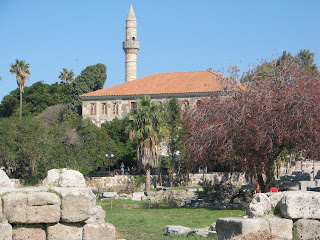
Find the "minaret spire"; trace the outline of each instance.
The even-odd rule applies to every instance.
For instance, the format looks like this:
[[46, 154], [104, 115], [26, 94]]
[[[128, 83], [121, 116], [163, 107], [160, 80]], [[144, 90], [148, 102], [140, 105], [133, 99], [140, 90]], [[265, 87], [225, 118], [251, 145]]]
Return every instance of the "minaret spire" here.
[[126, 57], [126, 82], [134, 80], [137, 78], [137, 54], [139, 50], [140, 46], [140, 42], [137, 41], [137, 22], [133, 9], [132, 5], [131, 4], [126, 21], [126, 40], [123, 44], [123, 50], [125, 51]]
[[131, 4], [128, 14], [126, 21], [127, 19], [127, 21], [130, 20], [136, 21], [136, 19], [133, 9], [132, 4]]

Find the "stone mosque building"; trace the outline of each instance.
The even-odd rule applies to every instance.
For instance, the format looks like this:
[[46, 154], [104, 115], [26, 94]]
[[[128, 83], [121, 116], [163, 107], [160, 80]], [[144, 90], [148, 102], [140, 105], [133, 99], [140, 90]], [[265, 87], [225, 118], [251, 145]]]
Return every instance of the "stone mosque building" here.
[[153, 101], [161, 102], [165, 102], [174, 97], [178, 99], [182, 108], [196, 106], [200, 99], [215, 94], [228, 95], [232, 91], [236, 90], [244, 87], [240, 83], [231, 81], [231, 80], [211, 71], [176, 72], [170, 73], [158, 73], [148, 76], [136, 79], [137, 71], [137, 54], [140, 47], [140, 43], [137, 39], [137, 21], [131, 4], [126, 21], [126, 40], [123, 44], [123, 49], [126, 56], [126, 74], [124, 83], [85, 94], [81, 95], [82, 103], [82, 114], [84, 118], [91, 118], [93, 122], [98, 126], [107, 121], [110, 121], [115, 118], [123, 119], [132, 109], [136, 107], [136, 101], [144, 95], [149, 95]]

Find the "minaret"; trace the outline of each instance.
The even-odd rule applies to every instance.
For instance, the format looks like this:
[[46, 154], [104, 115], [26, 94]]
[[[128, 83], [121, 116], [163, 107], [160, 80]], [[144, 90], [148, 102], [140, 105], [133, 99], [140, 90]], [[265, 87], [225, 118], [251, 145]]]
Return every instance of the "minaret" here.
[[137, 22], [133, 9], [132, 5], [131, 4], [130, 8], [126, 21], [126, 40], [123, 44], [123, 50], [125, 51], [126, 57], [126, 82], [128, 82], [136, 79], [137, 73], [137, 54], [140, 47], [140, 42], [136, 41], [137, 37]]

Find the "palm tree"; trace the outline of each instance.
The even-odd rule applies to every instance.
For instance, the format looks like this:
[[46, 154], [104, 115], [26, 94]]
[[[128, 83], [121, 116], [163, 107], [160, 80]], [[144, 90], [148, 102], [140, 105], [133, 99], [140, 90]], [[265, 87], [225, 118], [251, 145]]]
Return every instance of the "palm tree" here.
[[151, 168], [158, 167], [158, 157], [160, 148], [159, 143], [159, 139], [162, 126], [161, 126], [163, 119], [163, 113], [160, 105], [152, 102], [150, 96], [144, 96], [141, 100], [137, 101], [137, 107], [130, 112], [129, 116], [132, 120], [131, 125], [129, 125], [129, 130], [131, 134], [131, 137], [134, 136], [138, 138], [138, 146], [137, 151], [138, 167], [144, 169], [146, 172], [146, 181], [145, 190], [148, 191], [150, 190], [151, 176], [150, 177]]
[[59, 77], [62, 83], [64, 80], [66, 84], [67, 83], [69, 82], [70, 84], [74, 79], [74, 74], [73, 70], [70, 70], [70, 72], [65, 68], [64, 67], [62, 73], [61, 71]]
[[22, 93], [24, 92], [24, 88], [26, 79], [30, 80], [29, 79], [29, 75], [31, 75], [30, 66], [29, 64], [26, 64], [24, 60], [19, 60], [17, 58], [15, 64], [11, 64], [10, 67], [10, 73], [14, 74], [16, 77], [17, 83], [19, 87], [20, 91], [20, 119], [22, 115]]

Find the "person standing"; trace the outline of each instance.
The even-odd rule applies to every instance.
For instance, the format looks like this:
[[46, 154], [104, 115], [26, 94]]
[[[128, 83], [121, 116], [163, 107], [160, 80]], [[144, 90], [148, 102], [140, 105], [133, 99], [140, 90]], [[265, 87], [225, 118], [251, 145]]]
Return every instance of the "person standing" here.
[[121, 172], [123, 176], [124, 174], [124, 163], [122, 161], [121, 168]]

